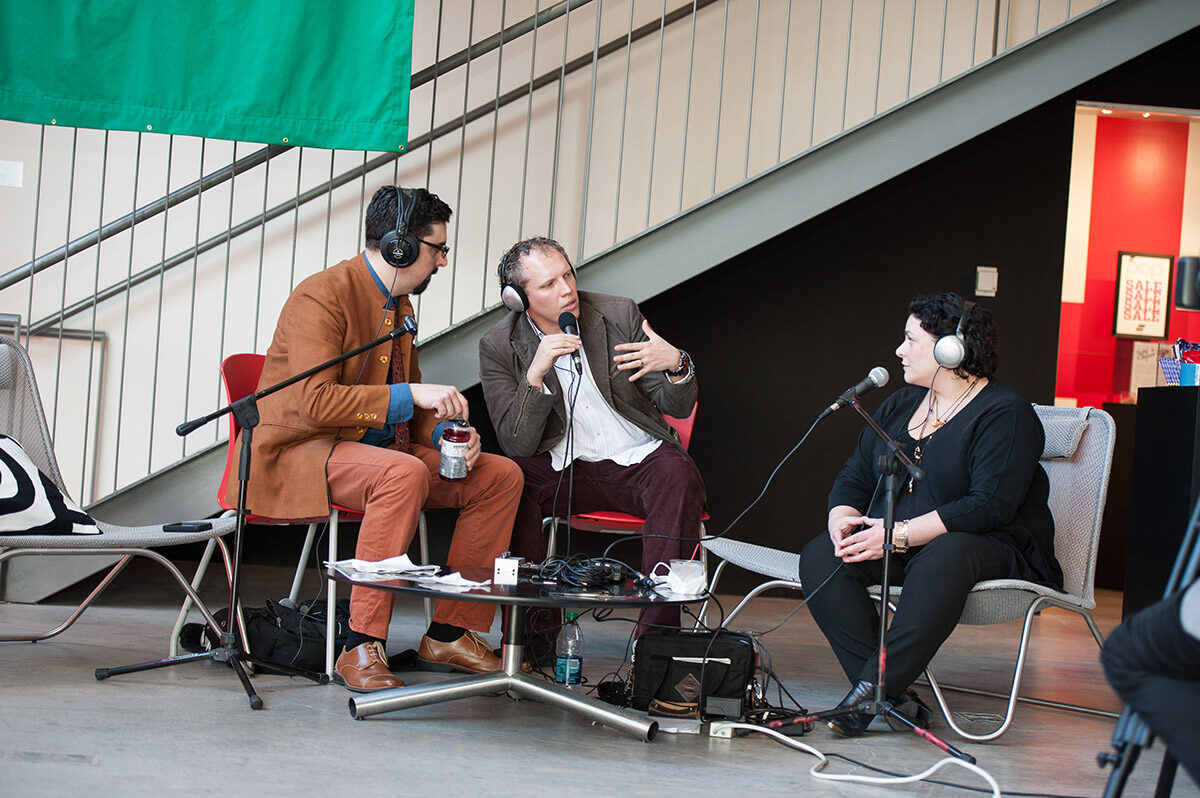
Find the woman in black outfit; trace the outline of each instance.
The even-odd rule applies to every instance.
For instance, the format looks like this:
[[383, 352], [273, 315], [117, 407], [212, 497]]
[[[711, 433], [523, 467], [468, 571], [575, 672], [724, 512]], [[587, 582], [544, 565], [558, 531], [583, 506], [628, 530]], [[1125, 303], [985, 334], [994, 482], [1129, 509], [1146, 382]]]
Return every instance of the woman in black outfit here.
[[[908, 386], [889, 396], [873, 417], [925, 472], [924, 481], [903, 484], [896, 506], [891, 580], [905, 589], [887, 633], [887, 696], [897, 709], [925, 727], [931, 712], [909, 687], [957, 624], [970, 588], [979, 581], [998, 578], [1019, 578], [1061, 588], [1062, 574], [1053, 549], [1053, 520], [1047, 505], [1048, 478], [1038, 462], [1044, 446], [1043, 428], [1027, 398], [992, 378], [997, 365], [994, 328], [990, 315], [950, 293], [913, 300], [898, 354]], [[829, 496], [828, 531], [804, 546], [799, 567], [801, 582], [812, 592], [808, 606], [853, 686], [839, 707], [872, 698], [877, 675], [879, 615], [865, 588], [882, 580], [884, 490], [875, 462], [887, 447], [869, 427], [862, 432], [856, 449], [839, 474]], [[874, 716], [852, 713], [826, 721], [832, 730], [843, 736], [860, 736]]]

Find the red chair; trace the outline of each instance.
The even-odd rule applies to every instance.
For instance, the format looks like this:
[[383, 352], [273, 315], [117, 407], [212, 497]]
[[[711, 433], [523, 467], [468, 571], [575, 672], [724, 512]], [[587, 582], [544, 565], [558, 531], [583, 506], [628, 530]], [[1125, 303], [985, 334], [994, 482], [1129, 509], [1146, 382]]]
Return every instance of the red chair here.
[[[574, 529], [597, 533], [623, 535], [640, 534], [645, 522], [644, 518], [626, 513], [613, 511], [596, 511], [587, 513], [571, 514], [568, 525]], [[687, 417], [680, 419], [664, 414], [663, 418], [677, 433], [685, 452], [689, 447], [698, 406], [698, 402]], [[548, 546], [547, 557], [553, 557], [556, 545], [557, 529], [560, 518], [550, 517], [543, 520], [543, 529], [547, 531]], [[705, 523], [711, 518], [706, 511], [701, 514], [700, 538], [705, 537]], [[701, 545], [699, 555], [707, 570], [707, 551]]]
[[[288, 597], [294, 602], [298, 600], [303, 575], [320, 526], [328, 522], [329, 534], [327, 560], [331, 562], [337, 560], [338, 526], [340, 520], [359, 521], [363, 518], [361, 511], [332, 504], [328, 516], [287, 518], [274, 518], [247, 512], [246, 523], [264, 525], [288, 525], [309, 524], [307, 533]], [[222, 363], [221, 373], [227, 399], [231, 403], [252, 393], [256, 390], [265, 360], [265, 355], [254, 353], [239, 353], [228, 356]], [[229, 417], [229, 438], [225, 468], [218, 490], [217, 497], [220, 506], [227, 510], [237, 510], [224, 499], [233, 471], [234, 455], [238, 448], [238, 436], [242, 428], [231, 412]], [[336, 598], [336, 582], [327, 579], [327, 609], [326, 672], [332, 677], [334, 658], [334, 609]], [[425, 517], [423, 513], [419, 518], [418, 531], [422, 563], [428, 562], [428, 547]], [[426, 601], [427, 623], [431, 614], [431, 603]]]

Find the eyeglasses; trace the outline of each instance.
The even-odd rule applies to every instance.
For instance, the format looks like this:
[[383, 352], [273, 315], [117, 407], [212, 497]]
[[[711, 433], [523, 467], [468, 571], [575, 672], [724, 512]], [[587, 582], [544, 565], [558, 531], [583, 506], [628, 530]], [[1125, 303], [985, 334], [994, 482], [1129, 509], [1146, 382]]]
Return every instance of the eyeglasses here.
[[418, 239], [419, 242], [439, 251], [444, 257], [448, 257], [450, 251], [450, 247], [444, 244], [439, 244], [427, 241], [422, 239]]

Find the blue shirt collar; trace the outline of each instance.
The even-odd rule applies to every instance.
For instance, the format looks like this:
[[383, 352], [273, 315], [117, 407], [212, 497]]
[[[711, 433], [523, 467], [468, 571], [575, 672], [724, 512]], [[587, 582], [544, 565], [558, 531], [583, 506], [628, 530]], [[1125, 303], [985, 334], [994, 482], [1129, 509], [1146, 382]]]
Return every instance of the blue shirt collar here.
[[398, 303], [398, 298], [391, 296], [389, 291], [375, 271], [365, 251], [363, 251], [363, 258], [367, 265], [371, 276], [383, 295], [386, 301], [385, 308], [389, 310], [394, 310]]

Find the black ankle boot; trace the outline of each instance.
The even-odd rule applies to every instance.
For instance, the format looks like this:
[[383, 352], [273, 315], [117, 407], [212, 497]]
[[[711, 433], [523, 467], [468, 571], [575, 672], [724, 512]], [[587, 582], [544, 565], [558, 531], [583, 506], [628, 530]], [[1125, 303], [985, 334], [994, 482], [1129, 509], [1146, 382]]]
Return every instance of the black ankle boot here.
[[[862, 735], [872, 721], [874, 716], [855, 712], [826, 719], [826, 724], [834, 733], [844, 737], [857, 737]], [[859, 681], [837, 706], [842, 707], [858, 704], [873, 697], [875, 689], [873, 682]]]
[[[900, 697], [891, 701], [894, 710], [909, 720], [920, 729], [928, 729], [932, 718], [932, 709], [924, 703], [916, 692], [910, 688], [904, 691]], [[890, 727], [896, 731], [905, 731], [909, 728], [901, 722], [888, 715], [886, 719]]]

